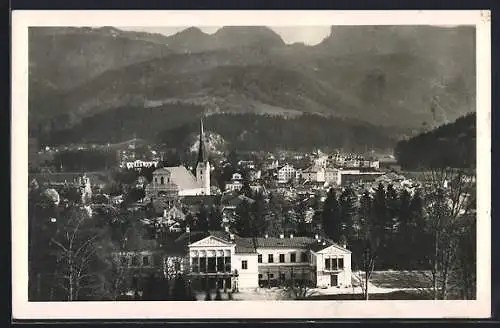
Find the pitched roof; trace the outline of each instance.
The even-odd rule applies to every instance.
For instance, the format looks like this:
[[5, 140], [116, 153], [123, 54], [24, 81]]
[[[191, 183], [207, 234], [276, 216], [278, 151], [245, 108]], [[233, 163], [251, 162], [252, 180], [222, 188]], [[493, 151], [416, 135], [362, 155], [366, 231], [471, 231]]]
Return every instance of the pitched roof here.
[[184, 190], [200, 188], [199, 184], [198, 184], [194, 175], [188, 170], [183, 166], [177, 166], [173, 167], [166, 167], [155, 170], [152, 174], [156, 174], [166, 172], [170, 173], [170, 178], [172, 183], [178, 186], [179, 190]]
[[156, 214], [164, 213], [162, 211], [168, 207], [168, 204], [164, 201], [160, 199], [154, 199], [152, 202], [152, 206]]
[[278, 238], [274, 237], [264, 238], [245, 238], [234, 234], [234, 240], [231, 240], [230, 233], [223, 231], [210, 231], [206, 232], [202, 231], [193, 231], [189, 234], [184, 232], [174, 242], [177, 246], [178, 249], [185, 249], [189, 243], [194, 243], [210, 236], [218, 238], [227, 242], [235, 244], [235, 253], [256, 253], [258, 248], [294, 248], [309, 249], [315, 252], [317, 252], [333, 245], [339, 248], [345, 249], [328, 239], [322, 239], [321, 242], [312, 237], [308, 237]]
[[224, 200], [223, 204], [227, 206], [232, 206], [236, 207], [241, 203], [244, 201], [246, 201], [251, 204], [255, 202], [255, 200], [244, 195], [235, 195], [231, 198], [228, 198]]
[[183, 196], [181, 200], [181, 203], [187, 206], [194, 206], [201, 205], [210, 206], [216, 203], [217, 197], [216, 195], [191, 195], [189, 196]]
[[264, 238], [258, 237], [260, 238], [255, 238], [256, 242], [256, 247], [261, 248], [307, 248], [314, 240], [314, 238], [308, 237], [298, 237], [288, 238], [290, 237], [282, 238], [272, 237]]

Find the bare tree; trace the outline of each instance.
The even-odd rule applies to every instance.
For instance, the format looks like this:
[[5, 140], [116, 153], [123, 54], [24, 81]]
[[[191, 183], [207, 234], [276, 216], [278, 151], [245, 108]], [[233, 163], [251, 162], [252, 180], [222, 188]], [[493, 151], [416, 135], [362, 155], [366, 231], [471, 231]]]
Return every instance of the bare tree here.
[[387, 212], [385, 202], [385, 190], [380, 184], [374, 197], [367, 192], [363, 194], [360, 200], [358, 215], [359, 231], [359, 244], [362, 254], [361, 259], [361, 267], [365, 277], [360, 277], [360, 282], [365, 300], [369, 300], [369, 281], [374, 270], [376, 261], [383, 246], [386, 240], [387, 232], [385, 227]]
[[[92, 295], [94, 290], [99, 287], [100, 273], [105, 269], [103, 266], [102, 256], [107, 253], [104, 249], [106, 246], [105, 230], [97, 228], [92, 224], [91, 219], [88, 214], [84, 209], [76, 206], [68, 209], [60, 218], [58, 224], [58, 231], [51, 241], [54, 246], [54, 254], [56, 258], [57, 266], [55, 277], [57, 286], [62, 289], [68, 301], [73, 301]], [[80, 295], [85, 289], [86, 295]]]
[[430, 238], [432, 248], [429, 259], [431, 271], [433, 299], [448, 299], [450, 288], [450, 278], [456, 269], [457, 264], [459, 243], [465, 231], [465, 224], [475, 202], [475, 197], [471, 196], [475, 193], [475, 180], [472, 174], [463, 169], [439, 168], [430, 171], [426, 180], [428, 192], [425, 197], [425, 208], [427, 220], [427, 233]]

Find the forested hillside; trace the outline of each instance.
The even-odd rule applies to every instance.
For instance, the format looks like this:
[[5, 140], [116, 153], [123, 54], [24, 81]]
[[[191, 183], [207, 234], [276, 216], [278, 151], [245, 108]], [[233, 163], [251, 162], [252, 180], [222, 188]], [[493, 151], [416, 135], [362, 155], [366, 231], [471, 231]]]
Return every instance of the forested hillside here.
[[471, 113], [456, 120], [455, 122], [441, 126], [431, 131], [416, 136], [407, 140], [403, 140], [398, 143], [395, 151], [397, 159], [402, 166], [408, 169], [430, 168], [443, 167], [447, 166], [457, 168], [475, 168], [476, 164], [476, 113]]

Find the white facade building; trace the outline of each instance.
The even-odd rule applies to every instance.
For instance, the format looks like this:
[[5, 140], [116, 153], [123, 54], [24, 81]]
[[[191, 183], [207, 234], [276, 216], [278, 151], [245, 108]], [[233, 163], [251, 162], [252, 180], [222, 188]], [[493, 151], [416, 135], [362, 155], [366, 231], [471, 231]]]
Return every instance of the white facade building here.
[[278, 169], [278, 183], [286, 183], [293, 179], [297, 178], [297, 171], [292, 165], [288, 164], [287, 164], [279, 168]]
[[138, 160], [134, 160], [136, 161], [127, 162], [125, 163], [125, 167], [128, 169], [134, 169], [138, 170], [142, 168], [158, 167], [158, 161], [150, 161]]
[[225, 187], [226, 191], [240, 191], [243, 185], [243, 179], [241, 174], [239, 173], [235, 173], [232, 175], [232, 179], [227, 183]]
[[188, 244], [190, 269], [190, 278], [198, 288], [204, 289], [223, 288], [243, 289], [256, 288], [260, 286], [280, 286], [292, 280], [299, 281], [304, 281], [314, 286], [321, 287], [335, 286], [340, 287], [351, 287], [351, 252], [345, 248], [336, 244], [329, 240], [321, 240], [317, 238], [288, 236], [256, 238], [243, 238], [228, 232], [216, 231], [208, 234], [197, 234], [197, 237], [187, 237], [196, 240]]

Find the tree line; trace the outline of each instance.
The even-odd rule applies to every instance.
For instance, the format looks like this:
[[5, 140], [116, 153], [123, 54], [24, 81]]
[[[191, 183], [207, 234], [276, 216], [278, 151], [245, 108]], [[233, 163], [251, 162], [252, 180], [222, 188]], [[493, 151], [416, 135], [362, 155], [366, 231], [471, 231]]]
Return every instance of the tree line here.
[[[344, 148], [348, 151], [365, 151], [367, 144], [374, 148], [385, 149], [392, 148], [396, 142], [391, 131], [366, 123], [348, 119], [342, 119], [305, 113], [291, 118], [269, 115], [261, 115], [248, 113], [240, 114], [216, 114], [205, 117], [205, 130], [217, 133], [234, 148], [244, 151], [248, 150], [253, 151], [257, 150], [272, 151], [278, 149], [300, 150], [307, 151], [318, 148]], [[169, 147], [185, 149], [190, 135], [199, 132], [199, 121], [192, 121], [176, 128], [165, 130], [158, 134], [159, 142], [164, 143]]]
[[476, 158], [476, 114], [472, 113], [462, 117], [451, 123], [439, 127], [433, 130], [418, 135], [406, 140], [402, 140], [397, 143], [395, 150], [395, 154], [399, 163], [406, 169], [439, 168], [445, 167], [466, 168], [475, 168]]

